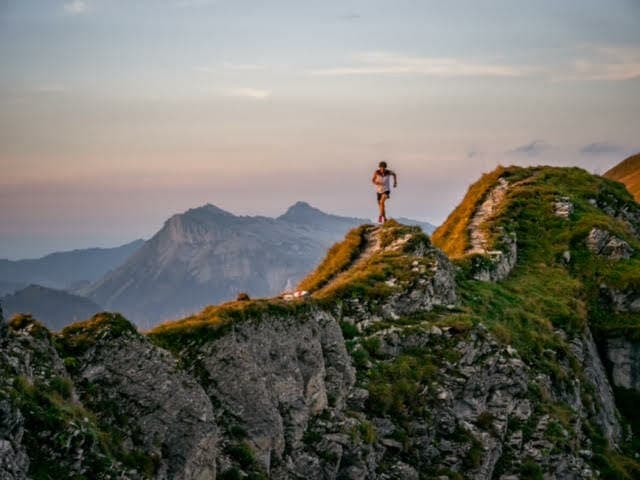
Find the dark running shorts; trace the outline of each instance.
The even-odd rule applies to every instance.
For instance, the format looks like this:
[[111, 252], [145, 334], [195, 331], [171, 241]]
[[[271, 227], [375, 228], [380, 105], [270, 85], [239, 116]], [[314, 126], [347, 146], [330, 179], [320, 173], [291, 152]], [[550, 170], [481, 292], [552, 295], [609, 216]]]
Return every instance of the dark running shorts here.
[[377, 193], [377, 201], [380, 202], [382, 195], [386, 195], [388, 199], [389, 197], [390, 199], [390, 191], [388, 191], [381, 193]]

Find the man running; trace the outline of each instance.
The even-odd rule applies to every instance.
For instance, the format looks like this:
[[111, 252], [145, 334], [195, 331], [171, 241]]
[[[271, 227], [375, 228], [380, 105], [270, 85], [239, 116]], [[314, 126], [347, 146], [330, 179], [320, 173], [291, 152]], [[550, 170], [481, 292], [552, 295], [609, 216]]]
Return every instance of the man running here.
[[379, 207], [379, 215], [378, 222], [382, 223], [387, 220], [386, 216], [385, 205], [386, 200], [390, 197], [390, 178], [393, 176], [394, 183], [392, 187], [397, 188], [397, 178], [396, 173], [388, 169], [386, 161], [381, 161], [379, 164], [379, 168], [374, 172], [372, 180], [373, 184], [376, 186], [377, 196], [377, 200]]

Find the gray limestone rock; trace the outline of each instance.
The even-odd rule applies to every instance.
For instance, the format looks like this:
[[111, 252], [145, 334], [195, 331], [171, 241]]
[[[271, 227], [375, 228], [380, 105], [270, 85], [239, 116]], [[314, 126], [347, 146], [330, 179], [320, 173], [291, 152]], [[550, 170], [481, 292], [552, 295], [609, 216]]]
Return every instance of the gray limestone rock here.
[[613, 260], [626, 259], [630, 258], [633, 251], [632, 247], [625, 241], [611, 234], [609, 231], [596, 228], [593, 228], [590, 232], [586, 240], [587, 247], [594, 253], [607, 257]]
[[508, 235], [503, 235], [501, 243], [501, 249], [487, 252], [485, 255], [475, 257], [473, 265], [473, 278], [477, 280], [491, 282], [497, 282], [506, 278], [511, 272], [515, 266], [517, 261], [517, 243], [515, 233]]
[[615, 386], [634, 390], [640, 393], [640, 343], [623, 337], [614, 337], [606, 340], [606, 353], [607, 359], [611, 366], [611, 373], [612, 381]]
[[311, 418], [329, 407], [343, 408], [355, 379], [351, 360], [346, 350], [342, 333], [335, 319], [323, 312], [316, 311], [303, 318], [284, 318], [266, 317], [236, 325], [231, 333], [204, 345], [199, 352], [199, 367], [205, 371], [208, 379], [207, 392], [219, 409], [236, 417], [244, 429], [261, 465], [269, 472], [274, 461], [282, 462], [286, 449], [295, 450], [302, 446], [302, 438]]
[[101, 421], [120, 431], [125, 443], [140, 448], [158, 462], [155, 479], [196, 480], [214, 479], [216, 475], [216, 425], [211, 402], [201, 386], [190, 376], [178, 368], [176, 360], [167, 352], [155, 346], [146, 338], [136, 333], [128, 333], [118, 337], [99, 341], [82, 356], [74, 377], [84, 403], [93, 408], [98, 414]]
[[611, 445], [617, 445], [622, 436], [622, 429], [611, 386], [607, 377], [604, 367], [600, 358], [593, 338], [589, 329], [587, 329], [582, 338], [576, 338], [570, 344], [573, 352], [584, 367], [584, 372], [587, 379], [594, 388], [596, 392], [595, 399], [598, 404], [595, 414], [596, 423], [600, 426], [605, 436]]

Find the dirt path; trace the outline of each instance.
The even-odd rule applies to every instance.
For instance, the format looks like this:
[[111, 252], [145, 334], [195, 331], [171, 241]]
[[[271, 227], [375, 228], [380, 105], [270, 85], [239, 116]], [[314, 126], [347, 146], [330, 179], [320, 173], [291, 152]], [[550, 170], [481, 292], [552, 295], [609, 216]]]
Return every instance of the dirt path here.
[[482, 204], [477, 208], [469, 225], [471, 247], [467, 250], [467, 254], [483, 254], [487, 253], [489, 245], [486, 233], [482, 228], [483, 224], [494, 216], [498, 210], [510, 185], [503, 177], [498, 180], [498, 185], [494, 187]]

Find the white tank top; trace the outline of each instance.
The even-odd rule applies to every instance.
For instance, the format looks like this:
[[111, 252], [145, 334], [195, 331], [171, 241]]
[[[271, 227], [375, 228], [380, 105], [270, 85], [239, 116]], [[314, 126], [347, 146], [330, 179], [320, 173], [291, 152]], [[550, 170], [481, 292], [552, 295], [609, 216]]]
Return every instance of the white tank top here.
[[377, 193], [382, 193], [389, 192], [391, 188], [390, 184], [391, 174], [390, 170], [385, 171], [386, 175], [382, 175], [379, 170], [376, 170], [376, 176], [378, 181], [382, 180], [382, 184], [377, 184], [376, 187]]

